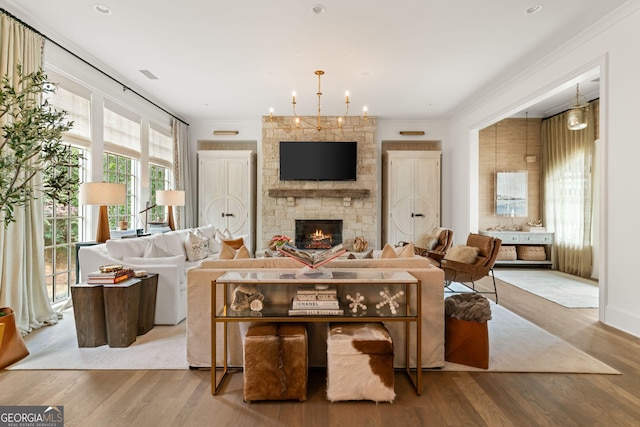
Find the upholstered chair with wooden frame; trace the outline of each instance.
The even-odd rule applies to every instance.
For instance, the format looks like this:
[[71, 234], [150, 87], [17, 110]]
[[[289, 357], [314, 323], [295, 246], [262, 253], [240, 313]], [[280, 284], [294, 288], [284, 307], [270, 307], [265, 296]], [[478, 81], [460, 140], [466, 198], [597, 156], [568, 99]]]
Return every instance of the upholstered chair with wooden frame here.
[[[439, 267], [445, 271], [445, 286], [449, 290], [446, 292], [453, 292], [449, 286], [454, 282], [460, 283], [469, 288], [474, 292], [486, 294], [495, 294], [495, 303], [498, 303], [498, 296], [495, 278], [493, 274], [493, 268], [495, 264], [501, 244], [501, 240], [494, 237], [470, 233], [464, 247], [454, 247], [450, 249], [442, 260]], [[491, 276], [493, 281], [493, 292], [489, 291], [478, 291], [475, 287], [475, 282], [486, 276]], [[455, 256], [459, 249], [467, 249], [472, 248], [477, 249], [477, 254], [474, 259], [461, 260]]]
[[[448, 228], [438, 227], [427, 235], [418, 237], [414, 243], [414, 253], [421, 256], [428, 258], [429, 261], [436, 266], [440, 267], [440, 262], [444, 257], [447, 251], [451, 246], [453, 242], [453, 230]], [[401, 241], [397, 246], [405, 246], [408, 242]]]

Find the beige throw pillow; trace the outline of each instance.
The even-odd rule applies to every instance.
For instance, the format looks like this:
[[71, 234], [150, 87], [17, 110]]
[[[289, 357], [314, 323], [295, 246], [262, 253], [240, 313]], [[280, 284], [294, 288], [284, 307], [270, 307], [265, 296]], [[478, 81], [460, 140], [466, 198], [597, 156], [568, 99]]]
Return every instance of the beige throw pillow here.
[[243, 245], [235, 252], [234, 259], [242, 259], [251, 258], [250, 254], [247, 248]]
[[402, 249], [398, 254], [399, 259], [400, 258], [412, 258], [415, 256], [413, 243], [410, 243], [398, 249]]
[[438, 238], [435, 234], [423, 233], [416, 239], [415, 244], [416, 247], [431, 250], [435, 247], [438, 242]]
[[474, 264], [476, 261], [478, 256], [479, 250], [478, 248], [464, 245], [456, 245], [449, 249], [445, 255], [444, 259], [469, 264]]
[[234, 259], [234, 258], [236, 254], [236, 250], [229, 246], [223, 243], [222, 242], [220, 251], [218, 255], [218, 259], [223, 260]]
[[395, 250], [393, 246], [388, 243], [383, 247], [383, 249], [380, 258], [398, 258], [398, 255]]

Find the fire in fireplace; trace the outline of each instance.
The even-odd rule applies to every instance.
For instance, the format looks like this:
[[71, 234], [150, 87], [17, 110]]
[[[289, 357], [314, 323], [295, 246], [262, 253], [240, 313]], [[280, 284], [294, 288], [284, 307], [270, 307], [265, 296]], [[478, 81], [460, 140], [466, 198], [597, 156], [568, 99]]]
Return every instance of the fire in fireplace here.
[[343, 220], [295, 220], [295, 246], [302, 249], [328, 249], [342, 243], [342, 230]]

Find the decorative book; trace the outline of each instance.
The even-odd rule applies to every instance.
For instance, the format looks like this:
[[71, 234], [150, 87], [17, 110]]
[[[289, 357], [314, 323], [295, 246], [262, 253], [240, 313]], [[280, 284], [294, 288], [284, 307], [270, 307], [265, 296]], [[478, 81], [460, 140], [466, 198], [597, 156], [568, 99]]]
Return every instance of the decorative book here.
[[312, 251], [300, 249], [288, 243], [286, 243], [277, 250], [281, 253], [313, 269], [319, 268], [321, 266], [347, 252], [345, 247], [341, 244], [335, 246], [326, 250], [316, 250]]

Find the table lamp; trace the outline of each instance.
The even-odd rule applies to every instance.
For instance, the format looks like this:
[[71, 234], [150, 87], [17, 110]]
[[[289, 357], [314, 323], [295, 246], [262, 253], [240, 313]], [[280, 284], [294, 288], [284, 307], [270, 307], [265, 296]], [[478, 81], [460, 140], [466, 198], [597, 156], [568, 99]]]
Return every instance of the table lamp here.
[[168, 206], [168, 225], [172, 231], [175, 231], [175, 227], [172, 206], [185, 206], [185, 191], [177, 190], [157, 190], [156, 193], [156, 204], [163, 206]]
[[110, 234], [108, 216], [107, 205], [122, 205], [126, 203], [126, 189], [125, 184], [97, 182], [89, 182], [80, 184], [79, 195], [79, 203], [86, 205], [100, 205], [98, 221], [98, 225], [96, 233], [96, 242], [103, 243], [110, 238]]

